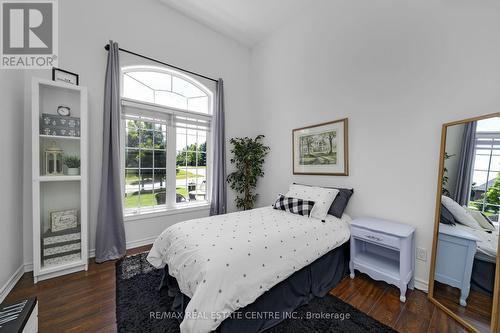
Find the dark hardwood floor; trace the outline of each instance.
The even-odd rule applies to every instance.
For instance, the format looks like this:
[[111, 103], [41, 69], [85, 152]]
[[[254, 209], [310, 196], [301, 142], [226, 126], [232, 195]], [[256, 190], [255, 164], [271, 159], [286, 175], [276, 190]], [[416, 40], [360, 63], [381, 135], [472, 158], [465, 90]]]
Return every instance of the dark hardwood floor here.
[[[65, 332], [116, 332], [115, 315], [115, 262], [100, 264], [90, 261], [88, 272], [80, 272], [40, 282], [34, 286], [31, 272], [25, 274], [5, 300], [9, 302], [25, 297], [36, 296], [39, 301], [39, 333], [48, 332], [52, 333]], [[403, 333], [422, 332], [465, 332], [467, 331], [428, 301], [425, 293], [416, 290], [407, 292], [407, 303], [400, 303], [398, 289], [385, 283], [371, 280], [366, 275], [358, 274], [355, 279], [346, 278], [334, 289], [330, 293], [393, 328]], [[146, 246], [127, 251], [129, 255], [149, 250], [150, 246]]]
[[347, 277], [329, 293], [337, 297], [368, 314], [374, 318], [400, 332], [426, 332], [439, 333], [446, 332], [450, 333], [455, 332], [468, 332], [465, 328], [459, 324], [427, 299], [427, 294], [418, 290], [408, 290], [406, 303], [401, 303], [399, 299], [400, 294], [399, 289], [384, 282], [375, 281], [363, 274], [357, 274], [354, 280]]
[[491, 296], [472, 290], [471, 291], [467, 300], [467, 306], [465, 307], [459, 305], [460, 290], [438, 282], [436, 282], [434, 295], [437, 300], [451, 310], [456, 314], [470, 323], [479, 331], [483, 333], [488, 333], [490, 330], [492, 307], [493, 300]]

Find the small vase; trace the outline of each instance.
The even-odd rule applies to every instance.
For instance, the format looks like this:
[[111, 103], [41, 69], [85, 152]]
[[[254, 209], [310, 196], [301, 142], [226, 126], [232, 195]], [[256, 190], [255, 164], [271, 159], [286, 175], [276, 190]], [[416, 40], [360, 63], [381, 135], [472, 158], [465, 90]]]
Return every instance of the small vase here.
[[80, 168], [68, 168], [67, 171], [67, 175], [76, 176], [74, 175], [79, 175], [80, 173]]

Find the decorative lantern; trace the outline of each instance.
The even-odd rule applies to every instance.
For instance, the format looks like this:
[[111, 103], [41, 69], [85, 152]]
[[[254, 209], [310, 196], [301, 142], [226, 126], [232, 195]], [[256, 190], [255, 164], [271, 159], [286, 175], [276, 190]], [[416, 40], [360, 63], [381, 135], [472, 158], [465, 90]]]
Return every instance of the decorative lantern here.
[[57, 147], [55, 142], [52, 142], [51, 146], [45, 150], [45, 175], [52, 175], [56, 176], [59, 175], [63, 175], [63, 150]]

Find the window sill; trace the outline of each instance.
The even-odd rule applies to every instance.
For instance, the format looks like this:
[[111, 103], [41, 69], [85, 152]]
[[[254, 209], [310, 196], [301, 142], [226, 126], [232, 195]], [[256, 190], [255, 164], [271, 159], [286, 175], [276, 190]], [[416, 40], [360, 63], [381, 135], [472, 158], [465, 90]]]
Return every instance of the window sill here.
[[206, 202], [206, 203], [195, 205], [191, 205], [183, 207], [182, 206], [178, 207], [170, 208], [167, 210], [147, 212], [138, 214], [128, 215], [124, 215], [124, 221], [126, 222], [140, 220], [148, 219], [158, 217], [173, 215], [181, 214], [200, 211], [208, 211], [210, 208], [210, 203]]

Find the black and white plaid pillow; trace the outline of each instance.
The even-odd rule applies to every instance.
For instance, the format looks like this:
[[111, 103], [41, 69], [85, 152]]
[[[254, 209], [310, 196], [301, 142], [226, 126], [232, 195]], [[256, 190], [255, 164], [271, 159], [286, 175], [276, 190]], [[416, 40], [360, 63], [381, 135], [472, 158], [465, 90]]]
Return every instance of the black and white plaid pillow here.
[[310, 201], [296, 198], [286, 197], [282, 194], [279, 194], [278, 197], [273, 206], [274, 209], [282, 210], [287, 211], [291, 213], [309, 217], [311, 212], [314, 205], [314, 201]]

